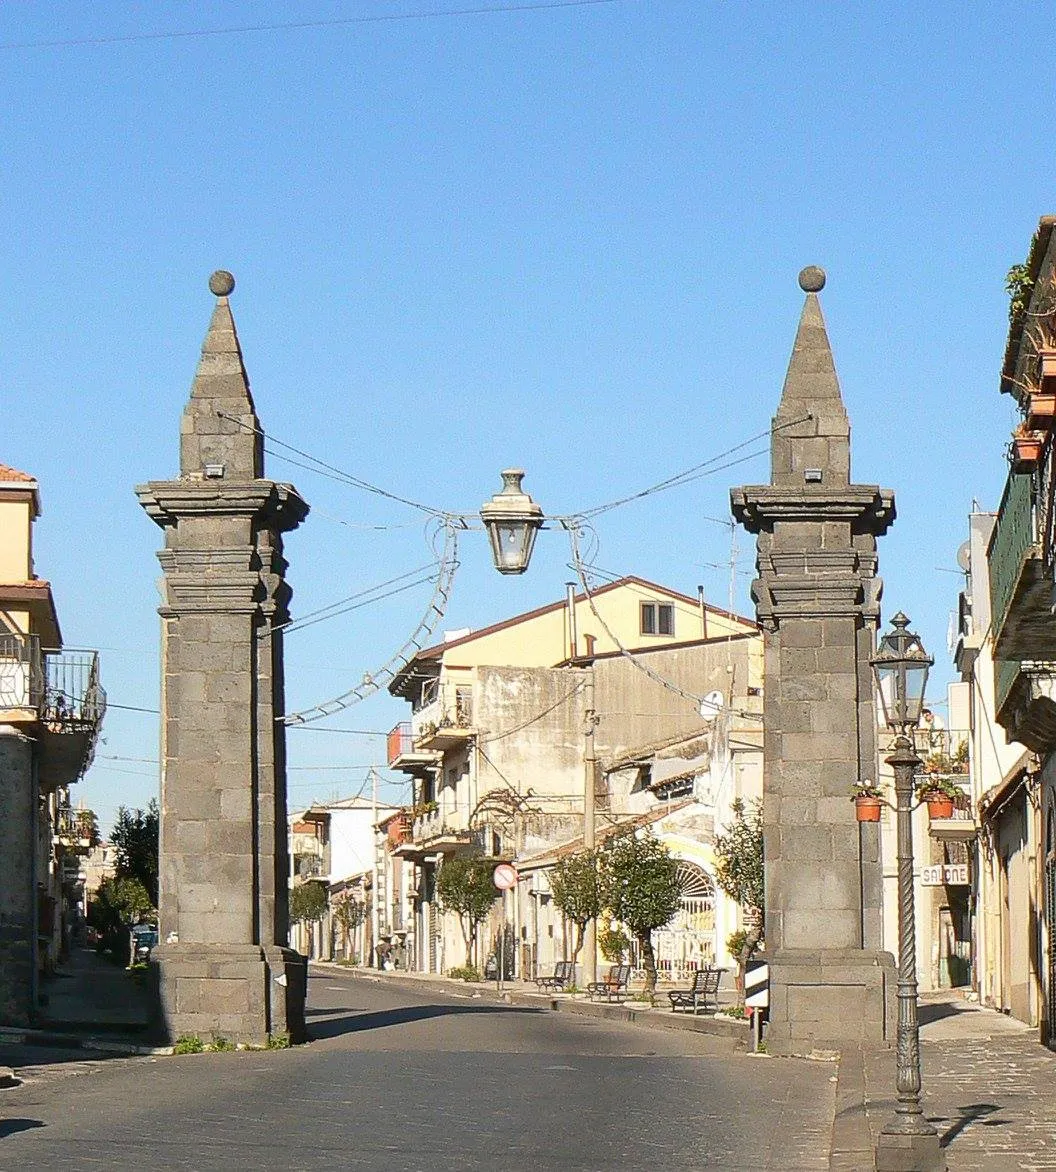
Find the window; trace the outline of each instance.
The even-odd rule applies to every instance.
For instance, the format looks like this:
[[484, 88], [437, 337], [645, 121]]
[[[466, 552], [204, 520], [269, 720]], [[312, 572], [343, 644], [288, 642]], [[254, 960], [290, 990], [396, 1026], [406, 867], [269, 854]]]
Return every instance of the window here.
[[672, 603], [643, 602], [640, 609], [641, 623], [641, 633], [652, 635], [674, 635], [674, 608]]

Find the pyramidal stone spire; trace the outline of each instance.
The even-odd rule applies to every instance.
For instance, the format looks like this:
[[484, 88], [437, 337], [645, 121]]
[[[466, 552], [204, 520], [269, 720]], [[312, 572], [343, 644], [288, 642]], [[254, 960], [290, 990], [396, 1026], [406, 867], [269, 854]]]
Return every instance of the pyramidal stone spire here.
[[182, 479], [224, 478], [231, 480], [249, 480], [264, 477], [263, 437], [256, 414], [229, 300], [235, 285], [234, 276], [222, 269], [211, 276], [208, 287], [217, 299], [181, 424], [180, 471]]
[[850, 483], [850, 430], [848, 417], [843, 403], [830, 344], [818, 296], [825, 283], [825, 271], [815, 266], [808, 266], [799, 274], [799, 283], [806, 296], [778, 410], [773, 422], [775, 427], [772, 446], [772, 483], [776, 485], [814, 483], [845, 486]]

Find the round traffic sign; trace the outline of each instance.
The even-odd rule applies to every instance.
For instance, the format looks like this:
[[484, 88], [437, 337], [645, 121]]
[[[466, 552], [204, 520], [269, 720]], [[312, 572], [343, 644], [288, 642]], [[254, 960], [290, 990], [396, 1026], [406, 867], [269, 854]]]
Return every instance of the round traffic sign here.
[[514, 867], [508, 863], [498, 863], [493, 870], [493, 882], [496, 888], [500, 890], [505, 890], [513, 888], [518, 883], [518, 873]]

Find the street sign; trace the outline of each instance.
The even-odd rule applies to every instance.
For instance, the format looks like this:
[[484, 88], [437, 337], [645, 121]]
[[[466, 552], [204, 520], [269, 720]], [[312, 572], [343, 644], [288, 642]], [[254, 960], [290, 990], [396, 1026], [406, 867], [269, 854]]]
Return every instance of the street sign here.
[[510, 863], [498, 863], [493, 870], [493, 881], [494, 885], [498, 890], [502, 891], [513, 888], [517, 884], [519, 876], [515, 868]]
[[767, 1008], [769, 1004], [769, 971], [767, 962], [755, 961], [749, 961], [746, 966], [745, 977], [745, 1007], [750, 1008]]
[[937, 864], [922, 866], [921, 871], [921, 884], [926, 887], [945, 886], [968, 886], [970, 882], [968, 864], [963, 862], [958, 864]]

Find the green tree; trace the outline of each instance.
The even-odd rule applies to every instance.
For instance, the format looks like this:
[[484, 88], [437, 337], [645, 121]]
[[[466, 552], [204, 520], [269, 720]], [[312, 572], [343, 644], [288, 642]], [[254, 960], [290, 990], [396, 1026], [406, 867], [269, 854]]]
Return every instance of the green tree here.
[[310, 881], [294, 886], [289, 892], [289, 914], [291, 921], [299, 921], [314, 922], [322, 919], [327, 909], [327, 893], [323, 884], [315, 881]]
[[99, 933], [102, 950], [111, 954], [113, 958], [123, 964], [127, 962], [129, 951], [129, 929], [154, 910], [149, 894], [138, 879], [127, 877], [112, 877], [104, 881], [90, 903], [87, 918], [92, 927]]
[[583, 850], [561, 859], [552, 869], [549, 878], [554, 904], [575, 926], [576, 932], [572, 961], [577, 961], [583, 945], [587, 924], [598, 917], [602, 910], [601, 896], [602, 892], [597, 851]]
[[158, 893], [159, 812], [156, 800], [151, 799], [146, 811], [137, 808], [131, 811], [122, 806], [118, 809], [116, 822], [110, 837], [111, 842], [115, 848], [115, 872], [118, 878], [136, 879], [148, 893], [152, 906], [157, 906]]
[[716, 878], [721, 889], [740, 904], [745, 913], [746, 929], [731, 935], [727, 945], [735, 952], [738, 963], [738, 990], [743, 997], [745, 966], [761, 942], [764, 905], [764, 845], [761, 804], [756, 801], [747, 806], [741, 798], [732, 803], [733, 821], [716, 839], [714, 849], [717, 860]]
[[677, 862], [663, 844], [651, 832], [640, 836], [631, 833], [615, 836], [606, 843], [601, 852], [603, 902], [615, 918], [625, 924], [639, 943], [646, 971], [645, 993], [651, 999], [655, 990], [657, 975], [651, 932], [669, 923], [679, 909], [681, 893]]
[[355, 899], [349, 891], [331, 901], [331, 908], [334, 919], [342, 930], [342, 948], [345, 955], [349, 953], [349, 944], [351, 933], [364, 922], [366, 915], [366, 908], [365, 904]]
[[480, 924], [490, 912], [497, 895], [493, 880], [494, 861], [480, 856], [456, 855], [444, 861], [437, 875], [436, 890], [442, 906], [458, 915], [467, 951], [467, 958], [470, 964], [476, 963], [477, 932]]

